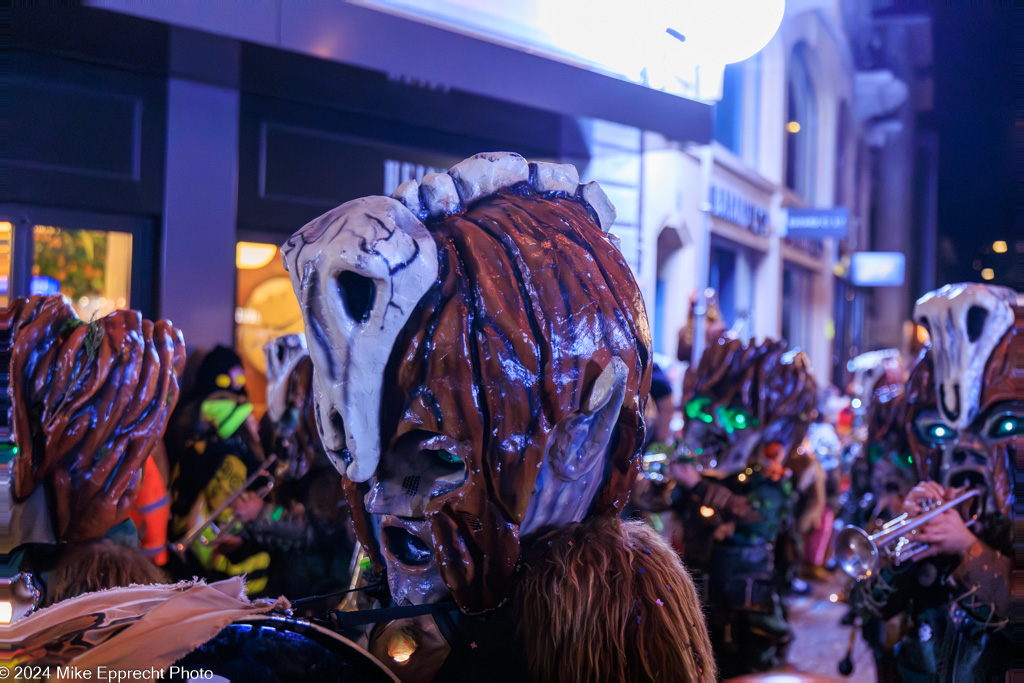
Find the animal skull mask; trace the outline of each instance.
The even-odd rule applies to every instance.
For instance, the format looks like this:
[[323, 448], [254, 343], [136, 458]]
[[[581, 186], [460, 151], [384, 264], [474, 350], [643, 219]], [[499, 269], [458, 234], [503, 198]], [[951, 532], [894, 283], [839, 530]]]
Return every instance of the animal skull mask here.
[[957, 430], [965, 429], [976, 417], [980, 408], [981, 387], [985, 366], [994, 349], [1014, 323], [1013, 305], [1016, 301], [1016, 293], [1008, 288], [970, 283], [961, 283], [943, 287], [924, 296], [915, 305], [914, 318], [928, 330], [932, 342], [934, 373], [939, 410], [946, 421]]
[[349, 202], [302, 228], [284, 247], [285, 260], [302, 307], [316, 380], [320, 430], [347, 479], [346, 489], [361, 541], [386, 564], [393, 598], [400, 603], [434, 602], [450, 592], [463, 611], [478, 612], [496, 607], [508, 598], [523, 535], [582, 519], [586, 514], [613, 513], [624, 504], [643, 437], [643, 413], [650, 382], [650, 343], [644, 305], [630, 271], [606, 231], [615, 213], [597, 184], [581, 185], [572, 166], [528, 162], [513, 153], [478, 154], [443, 173], [402, 184], [392, 198], [374, 197]]
[[880, 400], [884, 402], [901, 393], [903, 389], [903, 367], [899, 351], [895, 349], [886, 349], [861, 354], [851, 360], [847, 367], [853, 374], [853, 395], [861, 401], [861, 411], [866, 414], [874, 402]]
[[383, 373], [396, 339], [418, 302], [437, 279], [437, 253], [435, 243], [420, 220], [398, 201], [380, 196], [353, 200], [316, 219], [290, 238], [282, 251], [301, 307], [308, 336], [310, 354], [315, 364], [314, 387], [317, 420], [325, 448], [340, 472], [356, 482], [366, 481], [374, 472], [380, 457], [379, 408], [384, 387]]
[[267, 363], [267, 413], [273, 422], [278, 422], [283, 419], [288, 408], [288, 380], [295, 366], [301, 358], [309, 356], [303, 334], [291, 334], [278, 337], [263, 345]]
[[1006, 288], [979, 284], [948, 285], [920, 299], [915, 310], [915, 319], [928, 327], [932, 338], [910, 376], [904, 425], [922, 477], [934, 479], [947, 487], [968, 486], [981, 487], [985, 492], [982, 512], [986, 527], [1005, 530], [1012, 513], [1015, 454], [1024, 434], [1024, 371], [1021, 359], [1024, 345], [1024, 325], [1014, 292]]

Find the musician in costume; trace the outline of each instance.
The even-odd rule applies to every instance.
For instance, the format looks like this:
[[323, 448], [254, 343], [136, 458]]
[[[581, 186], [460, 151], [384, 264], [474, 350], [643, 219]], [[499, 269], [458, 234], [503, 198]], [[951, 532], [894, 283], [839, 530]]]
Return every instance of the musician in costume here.
[[685, 422], [682, 445], [695, 464], [679, 461], [672, 468], [677, 484], [672, 508], [682, 519], [685, 532], [684, 549], [687, 563], [706, 574], [705, 599], [709, 606], [709, 627], [723, 677], [763, 671], [784, 662], [787, 647], [792, 638], [780, 596], [797, 564], [793, 485], [785, 460], [800, 444], [815, 414], [817, 389], [806, 354], [781, 341], [749, 342], [722, 340], [706, 348], [698, 366], [688, 369], [684, 384]]
[[172, 463], [170, 535], [174, 543], [188, 536], [219, 510], [228, 501], [232, 502], [182, 550], [183, 566], [175, 566], [176, 574], [183, 579], [198, 574], [212, 579], [246, 574], [250, 593], [262, 593], [268, 582], [269, 552], [239, 535], [244, 525], [258, 518], [263, 511], [263, 501], [252, 491], [243, 491], [248, 480], [261, 469], [265, 457], [257, 437], [253, 408], [245, 388], [245, 377], [240, 358], [229, 348], [218, 346], [204, 356], [199, 366], [196, 387], [191, 397], [176, 414], [173, 423], [179, 428], [167, 446]]
[[853, 395], [859, 404], [854, 411], [854, 441], [851, 447], [853, 458], [851, 465], [851, 488], [843, 495], [843, 518], [847, 523], [866, 528], [878, 522], [885, 522], [902, 513], [902, 501], [918, 479], [902, 419], [906, 378], [899, 352], [893, 348], [861, 354], [848, 363], [853, 373]]
[[1002, 680], [1010, 663], [1011, 641], [1007, 626], [1009, 618], [1015, 463], [1022, 441], [1024, 413], [1024, 317], [1015, 292], [1004, 287], [964, 282], [943, 287], [922, 297], [915, 307], [914, 320], [929, 329], [930, 341], [910, 374], [903, 420], [921, 483], [909, 491], [903, 505], [910, 515], [921, 515], [928, 503], [948, 501], [969, 489], [979, 492], [974, 498], [927, 521], [913, 539], [930, 545], [911, 562], [887, 565], [857, 586], [860, 608], [884, 618], [902, 614], [909, 624], [894, 651], [896, 664], [903, 680]]
[[326, 451], [346, 479], [346, 491], [359, 536], [398, 608], [371, 632], [370, 649], [405, 680], [478, 680], [485, 675], [511, 680], [712, 680], [715, 668], [692, 583], [673, 552], [645, 526], [616, 520], [637, 468], [650, 375], [649, 330], [639, 290], [609, 233], [614, 210], [596, 183], [581, 185], [573, 166], [528, 162], [514, 153], [478, 154], [439, 174], [400, 185], [393, 198], [371, 197], [351, 201], [304, 226], [282, 248], [303, 313], [314, 371], [315, 416]]

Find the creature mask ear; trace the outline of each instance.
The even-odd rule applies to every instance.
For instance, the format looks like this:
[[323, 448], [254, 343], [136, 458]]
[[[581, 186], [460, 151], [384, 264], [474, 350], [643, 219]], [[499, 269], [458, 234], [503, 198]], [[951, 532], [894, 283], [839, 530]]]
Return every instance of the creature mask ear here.
[[535, 485], [535, 492], [521, 527], [521, 536], [550, 525], [555, 527], [582, 520], [588, 511], [604, 480], [608, 451], [625, 396], [628, 368], [622, 359], [614, 356], [588, 388], [579, 409], [563, 417], [550, 433], [547, 444], [547, 452]]

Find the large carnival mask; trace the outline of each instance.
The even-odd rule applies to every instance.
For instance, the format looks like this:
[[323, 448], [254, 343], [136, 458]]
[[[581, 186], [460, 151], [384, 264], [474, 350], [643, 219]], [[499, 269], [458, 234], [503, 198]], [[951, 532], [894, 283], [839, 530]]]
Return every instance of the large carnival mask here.
[[719, 340], [705, 350], [697, 367], [688, 369], [684, 383], [684, 411], [686, 418], [683, 437], [685, 448], [696, 457], [701, 469], [714, 476], [729, 476], [747, 467], [766, 445], [774, 443], [781, 445], [783, 455], [791, 452], [800, 443], [815, 412], [817, 389], [806, 354], [796, 349], [789, 350], [785, 341], [766, 341], [759, 345], [738, 340]]
[[913, 370], [908, 385], [907, 433], [923, 476], [937, 481], [946, 487], [977, 486], [985, 491], [982, 513], [993, 522], [1000, 519], [999, 527], [1010, 522], [1013, 500], [1014, 458], [1024, 433], [1024, 335], [1021, 308], [1016, 305], [1016, 293], [1005, 287], [967, 283], [946, 286], [918, 300], [914, 319], [927, 328], [932, 339]]
[[372, 197], [351, 201], [306, 225], [282, 249], [302, 309], [314, 368], [317, 420], [326, 448], [348, 480], [347, 491], [361, 541], [374, 553], [378, 540], [396, 602], [429, 603], [450, 592], [463, 611], [477, 612], [498, 606], [508, 597], [523, 535], [580, 520], [589, 513], [614, 511], [624, 504], [643, 437], [643, 412], [650, 381], [648, 326], [639, 290], [607, 230], [615, 214], [597, 184], [579, 185], [576, 169], [567, 165], [532, 164], [512, 153], [477, 154], [444, 173], [401, 185], [392, 198]]
[[179, 394], [178, 378], [184, 368], [185, 350], [182, 334], [167, 320], [152, 322], [136, 311], [121, 310], [89, 323], [80, 320], [68, 300], [61, 296], [18, 298], [0, 312], [2, 327], [13, 331], [10, 371], [10, 389], [14, 428], [19, 450], [13, 465], [12, 494], [19, 503], [41, 490], [49, 488], [53, 531], [57, 540], [80, 541], [95, 538], [126, 519], [139, 490], [143, 463], [162, 436]]

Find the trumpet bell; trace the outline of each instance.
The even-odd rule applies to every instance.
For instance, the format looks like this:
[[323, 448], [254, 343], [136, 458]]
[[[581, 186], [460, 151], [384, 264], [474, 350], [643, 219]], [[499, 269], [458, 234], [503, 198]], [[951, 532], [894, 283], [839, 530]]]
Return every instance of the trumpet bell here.
[[880, 563], [878, 548], [867, 533], [858, 527], [848, 525], [836, 535], [835, 546], [835, 557], [838, 564], [846, 574], [857, 580], [864, 580], [878, 571]]

